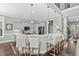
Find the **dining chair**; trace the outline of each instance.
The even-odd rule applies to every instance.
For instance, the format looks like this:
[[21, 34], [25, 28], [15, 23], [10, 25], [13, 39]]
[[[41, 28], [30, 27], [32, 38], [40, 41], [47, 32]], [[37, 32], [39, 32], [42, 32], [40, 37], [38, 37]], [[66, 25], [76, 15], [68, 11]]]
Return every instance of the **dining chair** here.
[[55, 53], [55, 48], [54, 46], [51, 50], [51, 51], [50, 55], [53, 56], [57, 55]]
[[63, 39], [60, 43], [60, 50], [61, 52], [64, 48], [64, 45], [65, 43]]
[[78, 38], [76, 49], [76, 54], [75, 52], [76, 56], [79, 56], [79, 40]]
[[48, 39], [47, 46], [47, 51], [51, 51], [49, 53], [49, 55], [54, 56], [55, 56], [55, 40], [53, 39], [53, 35], [48, 35]]
[[26, 55], [29, 55], [31, 53], [30, 50], [30, 45], [29, 38], [30, 36], [29, 35], [25, 35], [25, 40], [26, 44], [25, 51]]
[[58, 55], [59, 53], [59, 43], [60, 39], [58, 35], [55, 39], [55, 54]]
[[48, 38], [48, 35], [41, 35], [39, 39], [40, 41], [40, 55], [44, 55], [49, 49], [49, 47], [48, 44], [49, 46], [48, 42], [50, 38]]
[[26, 49], [29, 49], [28, 43], [26, 42], [28, 38], [29, 39], [30, 38], [22, 35], [18, 35], [17, 37], [16, 35], [16, 46], [18, 54], [19, 55], [26, 55]]
[[59, 44], [59, 52], [63, 52], [62, 51], [64, 47], [64, 40], [63, 36], [60, 36], [59, 39], [60, 39]]
[[30, 36], [29, 40], [30, 44], [30, 48], [31, 54], [29, 54], [34, 56], [35, 55], [39, 55], [40, 53], [40, 41], [38, 36]]
[[55, 46], [54, 46], [52, 41], [50, 42], [48, 42], [47, 47], [47, 51], [50, 51], [50, 55], [53, 56], [55, 56]]

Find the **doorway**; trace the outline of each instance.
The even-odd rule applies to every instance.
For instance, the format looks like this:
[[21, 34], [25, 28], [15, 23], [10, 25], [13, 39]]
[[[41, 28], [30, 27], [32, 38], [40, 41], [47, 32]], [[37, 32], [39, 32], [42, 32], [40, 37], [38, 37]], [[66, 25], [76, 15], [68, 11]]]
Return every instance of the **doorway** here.
[[44, 33], [44, 26], [40, 26], [39, 28], [38, 26], [38, 33], [39, 35], [43, 35]]

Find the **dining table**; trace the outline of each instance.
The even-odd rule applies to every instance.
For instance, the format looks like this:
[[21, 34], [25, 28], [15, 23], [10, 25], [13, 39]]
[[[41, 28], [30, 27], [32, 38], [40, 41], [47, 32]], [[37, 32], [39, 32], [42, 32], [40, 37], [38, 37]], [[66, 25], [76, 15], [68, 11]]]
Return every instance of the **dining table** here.
[[[26, 36], [24, 37], [28, 36], [30, 41], [31, 36], [33, 38], [39, 38], [40, 44], [40, 54], [44, 54], [52, 48], [55, 47], [56, 42], [57, 44], [56, 40], [57, 42], [56, 38], [59, 37], [61, 37], [61, 35], [57, 34], [59, 35], [55, 34], [57, 35], [53, 34], [49, 34], [43, 35], [29, 35], [21, 34], [16, 35], [19, 36]], [[50, 49], [48, 46], [50, 43], [52, 46]], [[31, 42], [32, 44], [34, 43], [36, 42]], [[34, 45], [32, 45], [32, 46], [33, 46]]]

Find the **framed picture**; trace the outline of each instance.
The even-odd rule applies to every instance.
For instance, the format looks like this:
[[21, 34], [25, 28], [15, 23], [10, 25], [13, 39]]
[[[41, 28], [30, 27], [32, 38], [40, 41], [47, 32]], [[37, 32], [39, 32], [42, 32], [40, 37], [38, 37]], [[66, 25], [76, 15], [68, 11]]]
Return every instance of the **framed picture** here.
[[12, 30], [13, 29], [13, 25], [11, 24], [6, 24], [6, 30]]

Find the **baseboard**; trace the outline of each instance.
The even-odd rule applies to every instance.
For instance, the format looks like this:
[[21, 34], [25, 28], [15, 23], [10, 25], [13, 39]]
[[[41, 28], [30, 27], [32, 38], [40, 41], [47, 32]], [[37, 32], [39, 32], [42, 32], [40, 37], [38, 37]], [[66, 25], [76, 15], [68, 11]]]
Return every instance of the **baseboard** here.
[[4, 41], [1, 41], [0, 44], [11, 42], [16, 42], [13, 40], [8, 40]]

